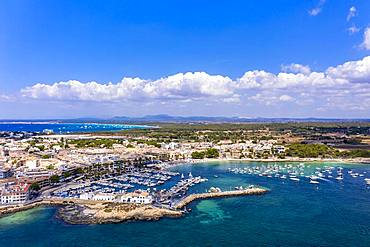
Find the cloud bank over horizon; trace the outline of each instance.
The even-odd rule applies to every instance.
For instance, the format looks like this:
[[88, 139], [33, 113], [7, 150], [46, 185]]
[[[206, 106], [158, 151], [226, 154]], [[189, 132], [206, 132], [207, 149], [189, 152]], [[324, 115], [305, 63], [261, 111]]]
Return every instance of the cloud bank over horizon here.
[[133, 102], [145, 104], [185, 104], [184, 107], [192, 107], [206, 103], [210, 105], [219, 103], [243, 106], [269, 106], [288, 105], [297, 112], [301, 109], [313, 107], [315, 111], [329, 111], [336, 110], [361, 112], [369, 117], [370, 101], [370, 55], [359, 60], [346, 62], [336, 66], [332, 66], [321, 72], [311, 70], [310, 66], [298, 64], [282, 65], [282, 72], [273, 73], [262, 70], [254, 70], [245, 72], [240, 78], [233, 79], [222, 75], [211, 75], [205, 72], [193, 72], [181, 73], [153, 80], [126, 77], [117, 83], [82, 82], [75, 80], [64, 81], [51, 84], [39, 83], [22, 89], [21, 93], [24, 98], [42, 101], [58, 101], [89, 102], [115, 104], [129, 102]]

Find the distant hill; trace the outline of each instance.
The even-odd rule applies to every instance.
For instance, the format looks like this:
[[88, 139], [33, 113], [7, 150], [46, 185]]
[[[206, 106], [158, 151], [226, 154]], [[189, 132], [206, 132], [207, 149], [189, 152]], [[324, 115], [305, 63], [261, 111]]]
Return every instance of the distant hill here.
[[44, 121], [53, 122], [75, 123], [88, 122], [116, 123], [158, 123], [276, 123], [299, 122], [370, 122], [370, 119], [366, 118], [362, 119], [320, 118], [257, 118], [235, 117], [211, 116], [213, 117], [205, 116], [174, 116], [161, 114], [159, 115], [149, 115], [141, 117], [116, 116], [112, 118], [100, 118], [88, 117], [84, 118], [64, 119], [49, 119], [27, 120], [0, 120], [0, 122], [40, 122]]
[[204, 116], [181, 116], [159, 115], [150, 115], [142, 117], [135, 117], [117, 116], [109, 120], [127, 122], [155, 122], [184, 123], [195, 122], [202, 123], [200, 122], [208, 123], [206, 122], [213, 123], [260, 123], [258, 122], [265, 123], [274, 123], [297, 122], [361, 122], [370, 122], [370, 119], [343, 119], [335, 118], [337, 119], [321, 118], [256, 118], [234, 117], [228, 117], [216, 116], [212, 117]]

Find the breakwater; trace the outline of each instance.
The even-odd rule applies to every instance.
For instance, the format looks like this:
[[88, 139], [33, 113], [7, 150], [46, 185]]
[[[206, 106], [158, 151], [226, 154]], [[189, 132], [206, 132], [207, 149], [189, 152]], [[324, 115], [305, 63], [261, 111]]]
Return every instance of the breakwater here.
[[190, 203], [196, 200], [203, 199], [215, 198], [228, 197], [242, 196], [251, 195], [260, 195], [265, 193], [269, 191], [267, 189], [259, 188], [252, 188], [250, 189], [241, 190], [237, 190], [218, 192], [213, 192], [196, 194], [192, 194], [186, 197], [174, 206], [174, 209], [181, 209]]

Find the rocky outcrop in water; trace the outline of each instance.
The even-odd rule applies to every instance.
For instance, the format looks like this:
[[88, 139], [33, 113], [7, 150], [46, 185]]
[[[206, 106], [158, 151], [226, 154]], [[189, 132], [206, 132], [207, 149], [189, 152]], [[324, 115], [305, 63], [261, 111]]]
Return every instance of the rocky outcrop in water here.
[[147, 221], [158, 220], [163, 217], [181, 217], [183, 213], [179, 211], [155, 207], [150, 205], [119, 204], [115, 203], [100, 203], [102, 204], [86, 205], [79, 205], [81, 204], [70, 205], [60, 208], [57, 213], [57, 218], [71, 224], [92, 224], [115, 223], [129, 221], [143, 220]]
[[143, 205], [108, 202], [102, 202], [89, 200], [73, 199], [63, 199], [53, 198], [42, 200], [21, 206], [12, 206], [0, 208], [0, 216], [25, 210], [40, 206], [61, 206], [57, 212], [56, 217], [70, 224], [93, 224], [114, 223], [139, 220], [146, 221], [158, 220], [163, 217], [171, 217], [176, 218], [182, 216], [184, 212], [179, 210], [195, 200], [203, 199], [238, 196], [253, 195], [259, 195], [268, 192], [268, 190], [260, 188], [250, 188], [250, 189], [220, 192], [213, 192], [198, 194], [192, 194], [186, 197], [177, 203], [173, 209], [163, 208], [156, 207], [152, 205]]

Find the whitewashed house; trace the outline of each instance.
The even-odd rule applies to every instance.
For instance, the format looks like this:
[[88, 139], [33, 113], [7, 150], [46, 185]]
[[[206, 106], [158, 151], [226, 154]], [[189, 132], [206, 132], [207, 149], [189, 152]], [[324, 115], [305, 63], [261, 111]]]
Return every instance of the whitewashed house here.
[[129, 193], [122, 195], [117, 198], [118, 201], [124, 203], [145, 204], [151, 204], [153, 200], [152, 197], [153, 196], [150, 196], [148, 192], [132, 192], [134, 193]]

